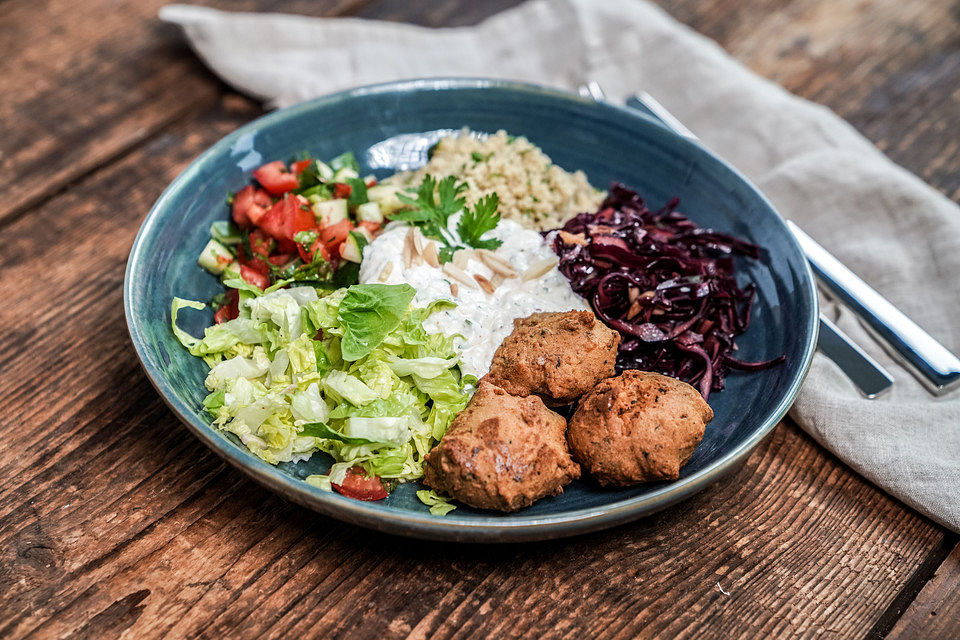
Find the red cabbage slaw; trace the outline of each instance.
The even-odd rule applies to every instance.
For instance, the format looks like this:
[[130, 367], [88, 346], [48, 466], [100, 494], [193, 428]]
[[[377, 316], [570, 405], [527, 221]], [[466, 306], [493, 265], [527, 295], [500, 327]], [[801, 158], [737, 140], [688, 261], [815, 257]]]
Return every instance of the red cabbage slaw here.
[[701, 227], [676, 210], [679, 200], [675, 198], [659, 211], [651, 211], [636, 192], [615, 182], [597, 213], [580, 213], [553, 234], [553, 247], [559, 258], [559, 270], [568, 278], [574, 291], [589, 301], [598, 318], [622, 334], [616, 370], [636, 369], [659, 372], [698, 386], [704, 398], [724, 388], [724, 379], [731, 369], [754, 371], [766, 369], [784, 361], [785, 355], [756, 363], [734, 358], [735, 338], [747, 330], [757, 287], [752, 283], [741, 288], [735, 280], [734, 254], [758, 260], [763, 250], [755, 244]]

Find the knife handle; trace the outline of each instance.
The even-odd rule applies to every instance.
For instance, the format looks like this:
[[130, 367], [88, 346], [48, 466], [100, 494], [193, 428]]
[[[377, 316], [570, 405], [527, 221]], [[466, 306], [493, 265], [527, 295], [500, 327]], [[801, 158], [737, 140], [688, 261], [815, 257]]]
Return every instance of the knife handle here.
[[867, 328], [871, 331], [896, 359], [915, 375], [928, 390], [937, 395], [945, 393], [960, 386], [960, 359], [935, 339], [879, 293], [871, 287], [792, 222], [788, 221], [788, 225], [798, 240], [821, 283], [856, 313]]

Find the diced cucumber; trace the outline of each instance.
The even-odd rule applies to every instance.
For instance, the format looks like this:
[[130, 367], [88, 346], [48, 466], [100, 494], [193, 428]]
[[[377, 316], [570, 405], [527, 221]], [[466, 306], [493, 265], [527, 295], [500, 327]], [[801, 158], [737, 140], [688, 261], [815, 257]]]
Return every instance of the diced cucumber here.
[[363, 255], [363, 248], [368, 242], [367, 238], [358, 231], [351, 231], [346, 239], [343, 243], [340, 248], [341, 257], [345, 260], [356, 263], [360, 263]]
[[402, 188], [392, 185], [383, 185], [379, 184], [367, 189], [367, 193], [368, 199], [372, 202], [377, 202], [380, 206], [381, 215], [389, 215], [399, 210], [405, 206], [397, 196], [397, 192], [403, 192]]
[[222, 244], [229, 246], [235, 245], [241, 243], [241, 236], [239, 228], [231, 222], [226, 220], [219, 220], [212, 223], [210, 229], [210, 235]]
[[341, 221], [347, 218], [347, 202], [344, 198], [317, 202], [312, 205], [313, 213], [320, 224], [325, 227]]
[[364, 226], [358, 226], [352, 233], [359, 233], [364, 236], [368, 243], [373, 241], [374, 237], [372, 232]]
[[334, 170], [328, 165], [322, 161], [316, 160], [318, 171], [318, 175], [325, 181], [330, 180], [334, 175]]
[[349, 167], [343, 167], [334, 173], [332, 177], [332, 181], [335, 182], [345, 183], [347, 179], [354, 178], [354, 179], [359, 178], [359, 173], [355, 170]]
[[234, 257], [228, 248], [216, 240], [211, 238], [204, 248], [197, 261], [200, 266], [212, 273], [216, 275], [222, 274], [226, 267], [234, 261]]
[[382, 223], [384, 219], [380, 209], [380, 205], [376, 202], [368, 202], [357, 206], [357, 216], [359, 220], [377, 223]]

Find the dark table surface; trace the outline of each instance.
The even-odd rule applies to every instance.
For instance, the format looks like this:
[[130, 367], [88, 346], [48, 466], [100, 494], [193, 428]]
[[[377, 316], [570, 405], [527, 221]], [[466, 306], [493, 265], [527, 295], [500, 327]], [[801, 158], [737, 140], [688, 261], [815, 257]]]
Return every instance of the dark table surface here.
[[[201, 66], [176, 31], [154, 17], [165, 0], [0, 0], [0, 300], [0, 564], [0, 637], [417, 638], [527, 637], [532, 638], [731, 637], [960, 638], [960, 549], [958, 537], [870, 486], [788, 421], [783, 421], [730, 479], [663, 513], [626, 526], [569, 540], [527, 545], [483, 546], [427, 543], [381, 535], [341, 524], [291, 504], [244, 479], [201, 447], [166, 409], [140, 370], [125, 330], [120, 290], [127, 253], [142, 219], [161, 190], [205, 147], [262, 112], [261, 106], [231, 91]], [[658, 0], [671, 15], [713, 38], [753, 70], [835, 110], [898, 162], [956, 200], [960, 189], [960, 3], [948, 0]], [[315, 15], [355, 15], [439, 26], [473, 24], [514, 1], [215, 0], [208, 4], [235, 10], [277, 10]]]

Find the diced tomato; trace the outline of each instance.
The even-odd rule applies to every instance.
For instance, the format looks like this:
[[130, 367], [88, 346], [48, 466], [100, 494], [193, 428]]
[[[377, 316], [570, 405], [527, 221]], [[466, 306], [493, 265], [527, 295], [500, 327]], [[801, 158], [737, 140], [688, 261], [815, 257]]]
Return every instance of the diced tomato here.
[[270, 268], [267, 262], [263, 259], [259, 257], [254, 257], [256, 258], [241, 261], [241, 266], [245, 266], [259, 273], [265, 277], [269, 276]]
[[310, 158], [302, 160], [292, 163], [291, 169], [294, 173], [298, 175], [308, 166], [314, 161]]
[[369, 221], [361, 221], [358, 223], [358, 227], [362, 227], [366, 229], [375, 237], [378, 235], [383, 225], [380, 223]]
[[284, 253], [282, 254], [276, 254], [267, 258], [270, 263], [276, 266], [282, 266], [286, 264], [292, 260], [294, 256], [291, 254]]
[[378, 182], [375, 178], [373, 178], [368, 181], [367, 180], [366, 186], [369, 188], [376, 186]]
[[268, 276], [247, 265], [241, 265], [240, 272], [242, 279], [248, 283], [261, 289], [262, 290], [267, 288], [271, 285]]
[[345, 219], [332, 225], [328, 225], [320, 230], [320, 238], [328, 248], [338, 245], [344, 241], [348, 236], [349, 232], [354, 228], [351, 222]]
[[253, 253], [265, 256], [269, 256], [275, 245], [275, 241], [270, 237], [261, 229], [256, 229], [249, 234], [249, 243]]
[[285, 233], [287, 213], [289, 206], [288, 198], [284, 198], [273, 205], [259, 223], [259, 227], [265, 232], [275, 239], [280, 240], [286, 237]]
[[248, 185], [239, 191], [234, 197], [232, 209], [232, 216], [235, 223], [242, 228], [247, 228], [252, 224], [256, 224], [271, 204], [271, 199], [267, 192], [252, 185]]
[[388, 494], [379, 476], [368, 476], [363, 468], [357, 465], [347, 470], [346, 475], [342, 484], [332, 484], [332, 488], [339, 493], [347, 497], [363, 501], [376, 501], [386, 498]]
[[291, 245], [294, 235], [300, 231], [316, 229], [317, 225], [314, 215], [309, 209], [304, 198], [288, 194], [275, 204], [262, 219], [259, 226], [269, 235], [281, 242], [281, 249], [287, 252], [283, 247], [283, 241], [288, 241], [287, 246]]
[[215, 313], [214, 318], [215, 323], [218, 324], [237, 318], [239, 314], [239, 306], [238, 308], [239, 298], [237, 289], [230, 289], [226, 292], [224, 303], [219, 307]]
[[228, 321], [232, 319], [237, 316], [231, 317], [230, 310], [229, 306], [222, 306], [215, 312], [214, 316], [214, 320], [215, 324], [220, 324]]
[[352, 192], [352, 188], [349, 184], [341, 183], [334, 183], [333, 188], [333, 193], [335, 198], [341, 199], [345, 198], [349, 198]]
[[309, 254], [308, 258], [304, 258], [305, 263], [311, 261], [314, 254], [319, 251], [322, 258], [327, 262], [331, 262], [331, 251], [319, 236], [318, 239], [313, 243], [309, 249]]
[[270, 194], [277, 195], [282, 195], [290, 191], [299, 187], [299, 180], [296, 174], [291, 172], [282, 161], [274, 161], [261, 166], [252, 173], [254, 177]]
[[307, 202], [302, 198], [297, 195], [295, 205], [292, 209], [291, 216], [289, 220], [288, 236], [292, 241], [298, 232], [314, 230], [318, 229], [318, 225], [315, 217]]
[[306, 263], [312, 262], [312, 254], [310, 249], [303, 244], [297, 243], [297, 251], [301, 259]]

